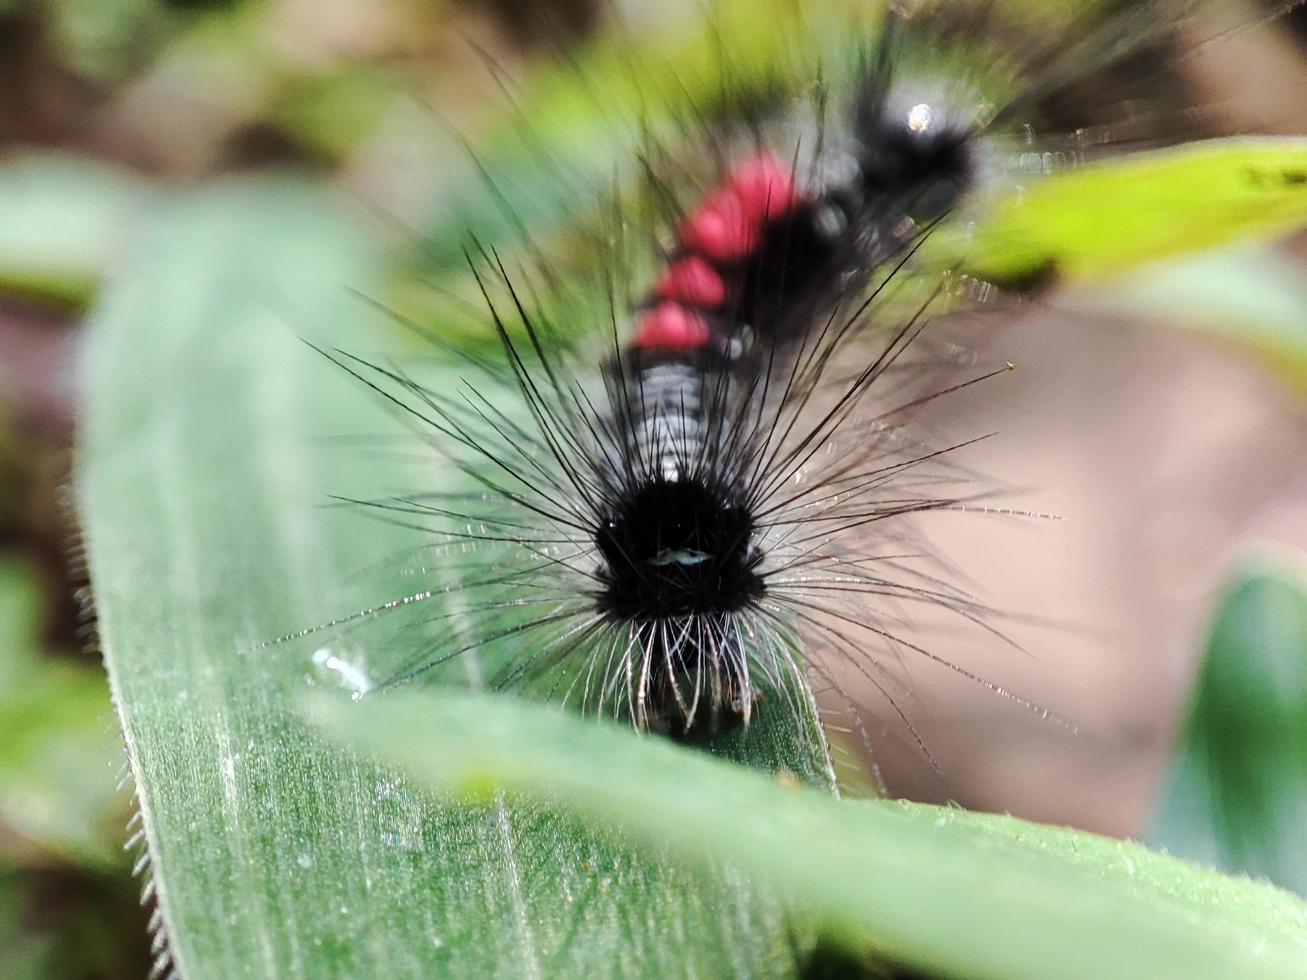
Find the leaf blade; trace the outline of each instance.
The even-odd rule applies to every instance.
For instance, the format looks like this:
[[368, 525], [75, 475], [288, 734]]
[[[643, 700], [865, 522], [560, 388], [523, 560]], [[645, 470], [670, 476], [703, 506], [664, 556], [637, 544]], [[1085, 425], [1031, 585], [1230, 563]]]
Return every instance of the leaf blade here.
[[509, 791], [558, 801], [578, 812], [613, 823], [646, 842], [666, 842], [684, 856], [731, 861], [792, 894], [834, 927], [853, 931], [898, 960], [953, 975], [1019, 978], [1307, 976], [1307, 905], [1272, 887], [1208, 872], [1129, 843], [1007, 818], [928, 806], [873, 801], [851, 804], [785, 786], [661, 742], [578, 724], [554, 711], [475, 696], [427, 693], [355, 705], [320, 698], [308, 709], [323, 729], [408, 773], [414, 780], [436, 790], [470, 793]]
[[1099, 281], [1154, 261], [1250, 239], [1271, 240], [1307, 224], [1307, 139], [1267, 137], [1216, 139], [1094, 163], [1038, 181], [999, 201], [970, 236], [951, 230], [932, 243], [932, 250], [954, 255], [970, 273], [1002, 283], [1020, 282], [1052, 273], [1061, 282]]

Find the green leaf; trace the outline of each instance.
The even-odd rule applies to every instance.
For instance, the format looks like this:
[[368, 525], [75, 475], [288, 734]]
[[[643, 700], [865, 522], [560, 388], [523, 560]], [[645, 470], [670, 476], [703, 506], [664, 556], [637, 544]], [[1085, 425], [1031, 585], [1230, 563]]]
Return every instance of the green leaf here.
[[106, 87], [123, 81], [138, 64], [154, 50], [166, 30], [170, 12], [167, 5], [148, 0], [113, 0], [109, 2], [94, 0], [53, 0], [42, 5], [48, 32], [60, 63]]
[[1230, 869], [1260, 875], [1307, 895], [1307, 848], [1301, 831], [1307, 818], [1307, 581], [1299, 569], [1282, 562], [1261, 561], [1246, 566], [1235, 576], [1221, 599], [1206, 649], [1169, 795], [1162, 806], [1152, 838], [1174, 852]]
[[111, 712], [104, 678], [94, 664], [81, 665], [43, 655], [38, 640], [40, 592], [32, 569], [12, 559], [0, 560], [0, 746], [0, 821], [34, 842], [72, 860], [104, 870], [121, 868], [124, 862], [119, 841], [125, 802], [115, 787], [119, 758], [110, 729]]
[[[639, 853], [548, 808], [494, 800], [476, 805], [431, 803], [393, 775], [332, 748], [300, 721], [293, 710], [308, 687], [332, 682], [331, 662], [315, 667], [311, 646], [322, 643], [357, 669], [382, 670], [411, 654], [413, 639], [381, 628], [366, 645], [341, 632], [255, 651], [255, 643], [414, 590], [395, 554], [414, 545], [413, 532], [318, 506], [329, 493], [372, 496], [419, 478], [439, 489], [451, 479], [432, 458], [415, 465], [340, 447], [340, 437], [372, 433], [375, 447], [402, 430], [375, 397], [299, 341], [400, 353], [402, 346], [345, 288], [370, 289], [372, 250], [318, 193], [288, 183], [251, 188], [226, 185], [161, 207], [94, 318], [86, 351], [85, 402], [77, 487], [110, 683], [128, 745], [163, 923], [181, 974], [190, 977], [724, 975], [789, 975], [808, 940], [788, 922], [783, 902], [734, 873], [687, 870]], [[827, 760], [816, 729], [754, 725], [734, 754], [756, 765], [820, 779]], [[437, 366], [434, 384], [456, 384], [455, 369]]]
[[483, 696], [412, 694], [353, 704], [321, 697], [311, 704], [321, 726], [346, 743], [356, 745], [430, 788], [486, 798], [504, 790], [570, 808], [589, 821], [611, 824], [650, 844], [703, 861], [726, 860], [783, 890], [849, 941], [856, 938], [895, 959], [952, 976], [1011, 978], [1148, 978], [1307, 977], [1307, 904], [1270, 886], [1209, 872], [1133, 844], [1078, 832], [945, 808], [876, 801], [842, 802], [646, 737], [568, 718], [557, 711]]
[[120, 249], [143, 199], [143, 189], [123, 172], [75, 158], [48, 155], [6, 157], [0, 164], [0, 292], [15, 293], [62, 306], [81, 307], [87, 304]]
[[1060, 281], [1101, 280], [1149, 262], [1248, 239], [1265, 240], [1281, 236], [1307, 223], [1307, 140], [1295, 138], [1240, 138], [1208, 141], [1091, 164], [1048, 178], [1041, 178], [997, 203], [971, 236], [950, 228], [931, 243], [936, 255], [954, 255], [968, 272], [1001, 284], [1054, 276]]

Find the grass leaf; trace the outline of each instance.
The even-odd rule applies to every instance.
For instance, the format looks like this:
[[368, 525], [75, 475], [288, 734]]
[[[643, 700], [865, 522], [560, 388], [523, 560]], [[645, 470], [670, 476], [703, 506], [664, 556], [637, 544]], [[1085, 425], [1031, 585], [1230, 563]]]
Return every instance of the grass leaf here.
[[336, 699], [315, 699], [310, 709], [327, 732], [400, 769], [417, 784], [485, 799], [505, 790], [570, 808], [589, 821], [611, 824], [646, 842], [704, 861], [729, 860], [764, 881], [771, 881], [850, 940], [855, 936], [893, 958], [952, 976], [1012, 978], [1148, 978], [1307, 977], [1307, 904], [1271, 887], [1206, 871], [1131, 843], [1006, 818], [937, 807], [876, 801], [842, 802], [646, 737], [568, 718], [557, 711], [483, 696], [415, 694], [353, 704]]

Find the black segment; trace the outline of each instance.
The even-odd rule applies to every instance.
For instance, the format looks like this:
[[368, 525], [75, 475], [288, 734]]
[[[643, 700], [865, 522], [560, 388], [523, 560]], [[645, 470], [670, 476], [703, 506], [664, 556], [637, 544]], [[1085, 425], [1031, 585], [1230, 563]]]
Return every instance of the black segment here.
[[600, 526], [595, 540], [605, 563], [600, 575], [605, 587], [600, 601], [605, 610], [623, 619], [648, 620], [738, 611], [762, 595], [762, 581], [755, 571], [756, 557], [752, 550], [753, 521], [745, 509], [732, 503], [730, 493], [699, 478], [668, 480], [660, 476], [630, 490], [619, 509]]

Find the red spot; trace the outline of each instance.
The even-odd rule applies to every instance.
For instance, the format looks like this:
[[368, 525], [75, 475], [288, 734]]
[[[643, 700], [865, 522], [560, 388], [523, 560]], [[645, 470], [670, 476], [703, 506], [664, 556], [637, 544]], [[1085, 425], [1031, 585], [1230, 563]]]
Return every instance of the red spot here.
[[726, 185], [705, 199], [699, 207], [687, 217], [680, 230], [679, 240], [685, 248], [719, 262], [733, 262], [746, 258], [755, 247], [767, 222], [783, 215], [793, 208], [799, 196], [790, 170], [780, 159], [770, 154], [761, 154], [746, 161], [735, 170]]
[[704, 319], [674, 302], [661, 302], [640, 320], [632, 345], [640, 350], [653, 348], [679, 350], [695, 350], [706, 346], [711, 338], [710, 328]]
[[747, 220], [742, 203], [733, 190], [728, 188], [717, 192], [707, 198], [696, 211], [689, 215], [680, 231], [679, 238], [686, 249], [700, 253], [719, 262], [735, 261], [746, 256], [753, 246], [754, 235], [751, 223]]
[[678, 244], [686, 254], [668, 267], [654, 291], [659, 303], [638, 320], [633, 346], [638, 349], [695, 350], [709, 346], [713, 332], [707, 319], [699, 312], [719, 309], [738, 285], [728, 282], [728, 276], [739, 277], [727, 266], [747, 259], [758, 244], [767, 223], [789, 213], [800, 200], [792, 172], [782, 160], [770, 154], [760, 154], [741, 163], [724, 185], [703, 200], [685, 219], [679, 231]]
[[721, 276], [711, 264], [699, 256], [691, 255], [677, 261], [670, 266], [658, 284], [656, 294], [662, 299], [674, 301], [690, 306], [711, 309], [721, 306], [727, 300], [727, 287]]
[[768, 221], [780, 217], [792, 209], [798, 197], [792, 174], [787, 166], [776, 156], [769, 154], [761, 154], [740, 165], [735, 171], [728, 185], [741, 202], [746, 220], [759, 229]]

